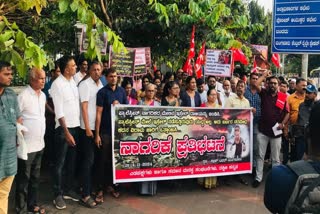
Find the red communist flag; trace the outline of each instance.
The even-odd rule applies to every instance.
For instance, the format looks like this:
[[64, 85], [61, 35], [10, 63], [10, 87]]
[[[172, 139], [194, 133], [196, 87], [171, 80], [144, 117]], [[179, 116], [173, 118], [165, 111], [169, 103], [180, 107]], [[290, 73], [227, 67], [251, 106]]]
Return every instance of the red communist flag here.
[[201, 78], [202, 74], [202, 66], [205, 62], [204, 58], [205, 50], [205, 42], [206, 44], [205, 40], [202, 44], [202, 46], [199, 52], [195, 65], [195, 70], [197, 77], [197, 78]]
[[274, 54], [273, 52], [272, 57], [271, 59], [274, 64], [277, 68], [280, 68], [280, 58], [279, 54], [275, 53]]
[[190, 40], [190, 47], [188, 57], [186, 61], [186, 62], [183, 67], [183, 71], [187, 72], [189, 76], [192, 76], [193, 71], [192, 68], [191, 59], [193, 59], [195, 55], [195, 46], [194, 37], [195, 31], [195, 27], [193, 24], [192, 32]]
[[248, 61], [245, 55], [242, 51], [241, 49], [231, 48], [231, 49], [233, 52], [233, 61], [241, 61], [239, 62], [245, 65], [248, 65]]

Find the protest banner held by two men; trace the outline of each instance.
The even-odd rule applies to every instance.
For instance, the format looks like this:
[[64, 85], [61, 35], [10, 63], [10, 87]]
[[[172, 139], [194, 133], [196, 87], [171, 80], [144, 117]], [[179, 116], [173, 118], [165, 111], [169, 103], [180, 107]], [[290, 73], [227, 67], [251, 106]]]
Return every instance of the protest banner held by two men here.
[[238, 174], [251, 173], [252, 167], [252, 114], [250, 109], [219, 109], [199, 108], [177, 107], [153, 107], [137, 106], [117, 105], [113, 107], [113, 150], [114, 158], [113, 162], [114, 172], [114, 183], [147, 181], [156, 180], [167, 180], [187, 178], [203, 177]]

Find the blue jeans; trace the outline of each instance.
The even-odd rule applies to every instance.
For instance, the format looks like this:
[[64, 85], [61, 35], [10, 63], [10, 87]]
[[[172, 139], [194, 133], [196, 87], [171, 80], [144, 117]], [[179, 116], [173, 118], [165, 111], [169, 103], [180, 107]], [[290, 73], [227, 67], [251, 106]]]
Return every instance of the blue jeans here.
[[267, 175], [265, 183], [264, 204], [269, 211], [273, 213], [277, 213], [281, 214], [284, 213], [286, 205], [292, 193], [296, 183], [298, 176], [290, 169], [284, 165], [280, 165], [278, 166], [274, 166], [269, 174]]
[[81, 162], [80, 171], [81, 169], [82, 182], [81, 180], [83, 190], [82, 191], [82, 197], [84, 198], [90, 195], [92, 190], [91, 184], [92, 182], [91, 175], [92, 177], [92, 169], [94, 161], [94, 155], [96, 147], [94, 140], [94, 136], [93, 138], [89, 137], [86, 136], [86, 134], [85, 130], [81, 129], [80, 134], [80, 144], [79, 142], [80, 150], [80, 156]]
[[[53, 186], [55, 197], [64, 193], [62, 192], [67, 192], [73, 189], [73, 185], [75, 184], [75, 180], [76, 156], [77, 151], [76, 147], [79, 145], [72, 147], [68, 145], [66, 141], [64, 132], [62, 128], [58, 127], [55, 133], [55, 147], [54, 149], [55, 153], [55, 164], [53, 168]], [[75, 128], [68, 128], [69, 132], [73, 136], [77, 145], [79, 143], [79, 128], [77, 127]], [[65, 169], [65, 180], [63, 180], [63, 169]]]

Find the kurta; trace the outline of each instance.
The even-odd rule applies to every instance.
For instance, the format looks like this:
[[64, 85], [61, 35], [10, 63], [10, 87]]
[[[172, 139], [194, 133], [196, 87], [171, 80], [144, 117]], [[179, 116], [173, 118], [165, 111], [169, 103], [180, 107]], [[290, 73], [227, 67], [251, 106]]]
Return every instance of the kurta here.
[[15, 175], [17, 171], [17, 156], [16, 135], [16, 120], [21, 116], [17, 100], [17, 96], [13, 90], [6, 88], [3, 93], [0, 97], [0, 180], [6, 177]]

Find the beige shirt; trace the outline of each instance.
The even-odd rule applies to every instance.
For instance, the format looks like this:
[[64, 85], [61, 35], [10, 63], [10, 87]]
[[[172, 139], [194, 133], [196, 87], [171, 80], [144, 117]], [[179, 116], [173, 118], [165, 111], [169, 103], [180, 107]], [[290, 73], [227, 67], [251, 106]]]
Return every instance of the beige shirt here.
[[250, 108], [250, 104], [248, 100], [244, 97], [241, 99], [237, 96], [231, 96], [233, 97], [229, 97], [226, 102], [224, 107], [227, 108]]

